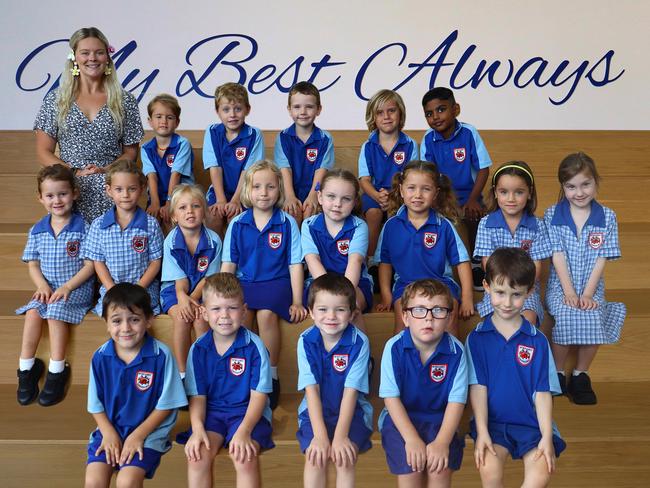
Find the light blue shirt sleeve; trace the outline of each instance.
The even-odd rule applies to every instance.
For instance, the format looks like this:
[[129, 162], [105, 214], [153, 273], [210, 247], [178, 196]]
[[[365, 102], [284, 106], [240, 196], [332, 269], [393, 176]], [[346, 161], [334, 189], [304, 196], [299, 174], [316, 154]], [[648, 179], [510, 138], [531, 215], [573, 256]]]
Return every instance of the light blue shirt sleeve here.
[[476, 236], [473, 257], [487, 257], [491, 255], [494, 250], [492, 245], [491, 232], [486, 226], [488, 215], [482, 217], [479, 223]]
[[174, 358], [167, 346], [160, 342], [156, 341], [161, 352], [165, 357], [164, 382], [161, 394], [156, 405], [156, 409], [161, 410], [169, 410], [178, 408], [188, 404], [182, 381]]
[[368, 246], [368, 228], [366, 223], [362, 219], [354, 217], [356, 228], [353, 237], [350, 242], [348, 254], [358, 254], [365, 258], [367, 254]]
[[553, 356], [550, 344], [548, 344], [548, 350], [547, 354], [548, 360], [548, 377], [549, 387], [551, 394], [555, 394], [559, 395], [561, 393], [561, 389]]
[[92, 363], [92, 359], [91, 362], [89, 371], [88, 394], [87, 407], [87, 411], [92, 414], [102, 413], [106, 410], [98, 397], [96, 379], [94, 373]]
[[235, 217], [230, 223], [227, 228], [223, 243], [223, 249], [221, 258], [222, 262], [233, 262], [231, 256], [231, 252], [232, 230], [237, 220]]
[[291, 232], [291, 246], [289, 260], [290, 265], [294, 264], [298, 264], [302, 263], [301, 240], [300, 233], [296, 222], [294, 218], [289, 214], [285, 213], [285, 217], [289, 220], [290, 224]]
[[[180, 146], [177, 152], [172, 165], [172, 171], [193, 178], [192, 159], [192, 148], [189, 142], [186, 138], [179, 136]], [[144, 164], [144, 158], [143, 160], [143, 166]]]
[[256, 128], [252, 128], [255, 134], [255, 140], [246, 164], [244, 169], [247, 169], [255, 163], [261, 160], [264, 160], [264, 147], [263, 138], [261, 130]]
[[101, 241], [101, 234], [102, 232], [100, 228], [101, 220], [104, 216], [100, 216], [92, 223], [85, 240], [85, 244], [82, 249], [82, 259], [104, 262], [106, 261], [106, 256]]
[[471, 333], [467, 338], [465, 346], [465, 351], [467, 367], [468, 385], [479, 384], [474, 364], [471, 350], [470, 345], [470, 341]]
[[328, 142], [325, 153], [321, 161], [320, 169], [330, 169], [334, 167], [334, 150], [333, 139], [330, 133], [326, 131], [323, 131], [324, 135], [328, 138]]
[[365, 150], [368, 141], [365, 141], [361, 147], [358, 160], [358, 178], [365, 177], [369, 177], [370, 175], [368, 164], [366, 157]]
[[301, 238], [302, 256], [303, 260], [307, 254], [314, 254], [319, 255], [319, 252], [309, 229], [310, 223], [318, 216], [313, 216], [303, 221], [301, 231]]
[[390, 260], [386, 260], [382, 261], [381, 255], [382, 255], [383, 242], [384, 236], [384, 232], [386, 228], [386, 224], [384, 224], [380, 233], [374, 257], [373, 256], [373, 261], [378, 264], [382, 262], [384, 262], [388, 264], [392, 264]]
[[369, 394], [368, 368], [370, 353], [369, 342], [367, 336], [357, 329], [356, 331], [357, 337], [357, 341], [362, 341], [362, 345], [359, 353], [353, 364], [352, 364], [345, 381], [344, 388], [352, 388], [362, 393]]
[[282, 146], [280, 133], [279, 132], [275, 140], [274, 151], [274, 161], [278, 168], [290, 168], [288, 157], [286, 155]]
[[388, 340], [384, 348], [381, 361], [381, 371], [379, 393], [379, 397], [383, 398], [394, 397], [400, 397], [401, 393], [398, 387], [393, 367], [392, 350], [395, 343], [402, 337], [402, 332]]
[[[28, 233], [27, 242], [21, 259], [25, 262], [31, 261], [35, 261], [40, 260], [40, 254], [38, 250], [37, 241], [36, 235], [32, 234], [33, 226]], [[83, 256], [83, 247], [81, 253]]]
[[479, 168], [482, 169], [490, 167], [492, 164], [490, 157], [485, 145], [476, 128], [468, 124], [462, 124], [465, 126], [471, 131], [475, 144], [478, 160]]
[[211, 137], [210, 130], [212, 126], [208, 126], [205, 132], [204, 136], [202, 152], [202, 156], [204, 168], [207, 169], [211, 167], [219, 167], [220, 165], [212, 143], [212, 139]]
[[469, 261], [470, 259], [466, 248], [456, 229], [452, 223], [447, 219], [445, 219], [452, 231], [454, 236], [455, 242], [456, 251], [458, 255], [459, 263]]
[[551, 244], [548, 235], [546, 224], [543, 219], [536, 218], [538, 229], [533, 241], [530, 251], [530, 257], [534, 260], [540, 260], [548, 258], [552, 256]]
[[[304, 390], [308, 386], [318, 384], [312, 372], [310, 363], [309, 362], [305, 350], [303, 336], [301, 335], [298, 340], [297, 349], [298, 373], [298, 383], [297, 387], [298, 391]], [[303, 335], [309, 332], [311, 328], [310, 328], [303, 332]]]
[[140, 149], [140, 155], [142, 163], [142, 171], [145, 176], [152, 173], [156, 173], [155, 168], [143, 146]]
[[255, 344], [260, 358], [259, 373], [259, 380], [257, 385], [252, 388], [256, 391], [267, 394], [272, 392], [272, 378], [269, 360], [269, 356], [266, 348], [260, 338], [257, 335], [250, 333], [251, 342]]
[[[207, 271], [205, 276], [207, 277], [219, 272], [221, 265], [222, 247], [222, 243], [221, 239], [217, 233], [207, 228], [208, 235], [211, 239], [215, 248], [215, 256], [210, 263]], [[163, 263], [164, 266], [164, 260]]]
[[420, 146], [420, 155], [419, 159], [422, 161], [426, 161], [425, 157], [426, 155], [426, 143], [425, 145], [426, 138], [431, 129], [428, 129], [425, 133], [422, 139]]
[[174, 228], [164, 240], [163, 249], [162, 272], [162, 276], [161, 278], [163, 282], [170, 282], [188, 277], [184, 270], [180, 267], [178, 263], [171, 253], [172, 247], [172, 243], [174, 242], [176, 233], [181, 231], [177, 228]]
[[198, 396], [198, 391], [194, 369], [194, 352], [196, 343], [190, 347], [186, 363], [186, 375], [184, 381], [184, 386], [187, 397], [194, 396]]
[[468, 387], [468, 373], [466, 355], [462, 344], [454, 338], [451, 338], [460, 354], [462, 355], [448, 396], [448, 402], [463, 403], [464, 405], [467, 401]]
[[414, 160], [418, 160], [418, 145], [416, 141], [409, 137], [413, 143], [413, 148], [408, 160], [406, 161], [407, 163], [410, 161]]

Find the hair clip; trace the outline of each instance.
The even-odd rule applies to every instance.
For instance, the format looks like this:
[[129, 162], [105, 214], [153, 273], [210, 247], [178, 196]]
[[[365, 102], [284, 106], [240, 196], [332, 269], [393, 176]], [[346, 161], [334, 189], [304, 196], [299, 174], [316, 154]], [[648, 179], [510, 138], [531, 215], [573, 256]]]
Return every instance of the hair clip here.
[[67, 55], [67, 59], [74, 62], [75, 58], [75, 55], [73, 49], [70, 49]]

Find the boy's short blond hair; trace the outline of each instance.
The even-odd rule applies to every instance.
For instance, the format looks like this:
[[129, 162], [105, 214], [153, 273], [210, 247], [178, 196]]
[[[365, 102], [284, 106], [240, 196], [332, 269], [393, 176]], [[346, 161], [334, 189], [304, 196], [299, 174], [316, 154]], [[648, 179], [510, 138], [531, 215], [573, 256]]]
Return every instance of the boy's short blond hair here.
[[408, 307], [411, 301], [419, 294], [430, 299], [437, 296], [442, 296], [445, 300], [445, 305], [451, 309], [453, 306], [453, 298], [449, 289], [446, 285], [439, 281], [431, 279], [425, 279], [412, 282], [406, 287], [401, 297], [401, 305], [403, 310]]
[[148, 116], [151, 117], [153, 113], [154, 106], [157, 102], [165, 106], [170, 109], [177, 119], [180, 119], [181, 112], [181, 108], [179, 104], [177, 99], [171, 95], [166, 93], [161, 94], [157, 95], [148, 103], [147, 108]]
[[198, 185], [192, 184], [179, 184], [173, 191], [170, 200], [170, 207], [169, 211], [172, 216], [178, 204], [178, 200], [184, 195], [188, 195], [191, 197], [196, 199], [200, 202], [204, 212], [204, 216], [207, 215], [208, 207], [204, 192]]
[[225, 99], [223, 100], [242, 103], [250, 110], [250, 106], [247, 89], [239, 83], [229, 82], [217, 87], [214, 95], [215, 109], [218, 109], [220, 100]]
[[105, 183], [110, 186], [114, 175], [119, 173], [137, 174], [140, 185], [144, 188], [147, 183], [147, 179], [138, 164], [134, 161], [123, 159], [119, 159], [108, 166], [105, 173]]
[[285, 191], [283, 183], [282, 175], [276, 164], [268, 160], [260, 160], [252, 165], [245, 173], [242, 188], [240, 195], [240, 200], [243, 206], [247, 208], [252, 208], [251, 192], [253, 176], [256, 172], [264, 170], [269, 170], [274, 173], [278, 180], [279, 195], [278, 200], [275, 204], [275, 207], [280, 208], [284, 205], [285, 199]]
[[373, 95], [368, 102], [366, 107], [365, 120], [369, 131], [371, 132], [377, 129], [375, 122], [375, 116], [378, 109], [385, 104], [391, 101], [395, 102], [400, 112], [400, 117], [398, 126], [400, 131], [404, 128], [406, 115], [405, 105], [401, 96], [395, 91], [386, 89], [382, 89]]
[[208, 294], [215, 294], [227, 298], [239, 298], [243, 305], [244, 299], [243, 289], [237, 277], [233, 273], [219, 272], [207, 277], [202, 292], [202, 296], [204, 303]]

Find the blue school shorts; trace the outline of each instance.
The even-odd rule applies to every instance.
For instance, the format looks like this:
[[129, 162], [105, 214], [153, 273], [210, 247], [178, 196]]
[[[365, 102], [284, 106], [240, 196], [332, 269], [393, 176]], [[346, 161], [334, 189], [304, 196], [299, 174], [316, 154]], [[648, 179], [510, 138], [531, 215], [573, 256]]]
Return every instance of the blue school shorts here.
[[[497, 444], [507, 449], [513, 459], [520, 459], [531, 450], [536, 449], [542, 437], [540, 429], [516, 424], [509, 424], [490, 422], [488, 424], [488, 431], [493, 444]], [[566, 447], [566, 443], [560, 436], [554, 425], [553, 434], [553, 443], [556, 457], [559, 457], [560, 453], [564, 451]], [[475, 441], [477, 435], [475, 422], [473, 418], [470, 422], [470, 435]]]
[[[122, 465], [117, 465], [114, 469], [118, 472], [121, 468], [128, 467], [137, 467], [145, 470], [145, 478], [152, 479], [159, 464], [163, 453], [149, 448], [144, 448], [144, 455], [141, 461], [138, 453], [136, 453], [130, 463]], [[100, 431], [96, 430], [93, 434], [92, 439], [88, 444], [87, 453], [87, 464], [98, 462], [106, 464], [106, 458], [104, 450], [98, 456], [94, 455], [101, 444], [103, 437]]]
[[[370, 438], [372, 431], [365, 425], [362, 412], [355, 412], [354, 416], [351, 423], [348, 435], [349, 439], [357, 446], [359, 454], [371, 449], [372, 445]], [[314, 436], [313, 429], [311, 423], [308, 419], [301, 419], [299, 428], [296, 434], [300, 447], [303, 454], [309, 446]], [[334, 434], [336, 428], [337, 418], [326, 418], [325, 422], [330, 442], [333, 440]]]
[[[383, 423], [381, 431], [382, 443], [386, 456], [388, 466], [391, 473], [395, 475], [411, 474], [413, 470], [407, 463], [404, 439], [390, 417], [386, 416]], [[464, 441], [455, 434], [449, 446], [449, 455], [448, 468], [455, 471], [460, 469], [463, 457]], [[437, 436], [440, 426], [429, 422], [419, 422], [411, 420], [421, 439], [427, 444], [431, 443]]]
[[[361, 195], [362, 207], [362, 213], [365, 214], [368, 210], [376, 208], [381, 210], [379, 203], [365, 193]], [[383, 221], [385, 221], [387, 217], [387, 214], [384, 210], [383, 215]]]

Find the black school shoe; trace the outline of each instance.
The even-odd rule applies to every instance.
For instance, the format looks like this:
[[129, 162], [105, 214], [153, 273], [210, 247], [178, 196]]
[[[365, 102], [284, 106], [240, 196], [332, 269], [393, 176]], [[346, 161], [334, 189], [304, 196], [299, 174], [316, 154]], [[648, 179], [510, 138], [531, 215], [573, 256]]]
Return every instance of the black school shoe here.
[[272, 379], [272, 385], [273, 391], [269, 394], [270, 404], [270, 408], [274, 411], [277, 407], [279, 402], [280, 390], [280, 384], [279, 379]]
[[561, 392], [560, 394], [556, 395], [557, 396], [565, 396], [567, 393], [567, 388], [566, 375], [564, 374], [557, 373], [558, 381], [560, 386]]
[[64, 371], [60, 373], [52, 373], [48, 371], [45, 383], [38, 399], [40, 405], [45, 407], [52, 406], [60, 402], [64, 399], [66, 392], [66, 387], [70, 377], [70, 366], [66, 361]]
[[581, 373], [577, 376], [572, 376], [568, 386], [568, 393], [575, 404], [584, 405], [593, 405], [597, 403], [597, 398], [591, 386], [591, 381], [589, 376], [585, 373]]
[[17, 396], [18, 403], [23, 406], [28, 405], [35, 401], [39, 393], [38, 383], [44, 371], [45, 367], [44, 363], [40, 358], [35, 358], [35, 362], [31, 369], [26, 371], [17, 370], [18, 383]]

